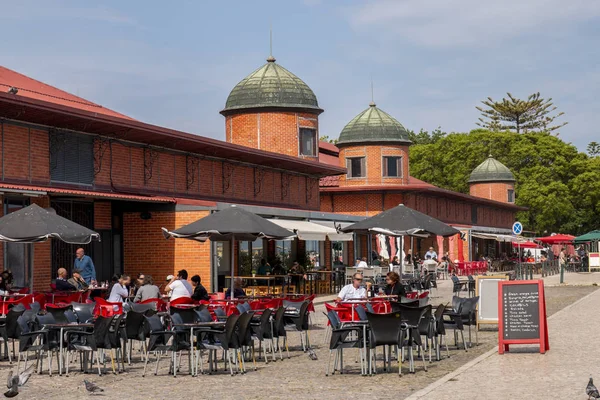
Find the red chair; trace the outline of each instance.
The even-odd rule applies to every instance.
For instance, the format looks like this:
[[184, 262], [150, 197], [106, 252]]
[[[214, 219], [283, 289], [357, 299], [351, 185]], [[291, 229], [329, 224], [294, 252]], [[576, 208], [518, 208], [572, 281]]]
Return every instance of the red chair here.
[[309, 305], [307, 311], [310, 312], [308, 313], [313, 312], [314, 314], [315, 310], [313, 302], [316, 297], [316, 294], [313, 294], [305, 298], [305, 301], [309, 301]]
[[29, 288], [23, 288], [19, 290], [18, 293], [19, 294], [28, 294], [29, 292]]
[[140, 304], [143, 304], [156, 303], [156, 308], [157, 312], [166, 312], [167, 310], [167, 303], [161, 299], [157, 298], [152, 298], [141, 302]]
[[426, 291], [424, 292], [420, 294], [419, 294], [417, 298], [420, 299], [421, 299], [425, 298], [429, 296], [429, 291]]
[[405, 297], [408, 299], [417, 299], [418, 297], [418, 292], [409, 292], [408, 294], [407, 292]]
[[123, 313], [123, 304], [115, 302], [109, 302], [100, 297], [96, 297], [96, 306], [94, 310], [94, 315], [109, 318]]
[[44, 294], [42, 293], [34, 293], [33, 296], [33, 302], [38, 302], [43, 310], [46, 303], [46, 299]]
[[336, 312], [341, 322], [352, 322], [352, 310], [350, 307], [340, 306], [336, 306], [326, 303], [324, 303], [327, 312], [332, 311], [332, 310]]
[[187, 305], [191, 305], [195, 304], [194, 300], [190, 297], [180, 297], [178, 298], [169, 302], [170, 306]]
[[81, 302], [82, 293], [80, 292], [75, 292], [71, 293], [63, 292], [64, 293], [60, 293], [54, 294], [52, 303], [57, 304], [69, 304], [72, 302]]

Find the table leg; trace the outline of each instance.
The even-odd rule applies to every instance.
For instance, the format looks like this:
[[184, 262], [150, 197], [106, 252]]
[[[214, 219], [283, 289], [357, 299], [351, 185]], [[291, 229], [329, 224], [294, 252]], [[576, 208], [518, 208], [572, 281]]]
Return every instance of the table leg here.
[[58, 365], [59, 371], [59, 376], [63, 375], [62, 374], [63, 353], [63, 336], [64, 328], [61, 327], [60, 329], [59, 346], [59, 361]]

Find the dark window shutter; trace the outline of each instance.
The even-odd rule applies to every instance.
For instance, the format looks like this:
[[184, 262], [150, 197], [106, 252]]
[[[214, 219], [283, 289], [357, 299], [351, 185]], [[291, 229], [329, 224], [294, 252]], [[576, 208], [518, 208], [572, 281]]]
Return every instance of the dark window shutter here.
[[361, 168], [360, 175], [358, 176], [362, 177], [365, 177], [366, 175], [366, 157], [362, 157], [360, 162]]
[[403, 176], [402, 165], [402, 157], [398, 157], [396, 160], [397, 166], [397, 175], [398, 177], [402, 177]]
[[93, 185], [94, 172], [93, 167], [94, 163], [93, 154], [93, 137], [87, 135], [75, 134], [65, 134], [63, 139], [51, 153], [51, 181], [90, 185]]
[[352, 172], [352, 166], [351, 159], [347, 158], [346, 160], [347, 176], [348, 177], [352, 177], [353, 170]]

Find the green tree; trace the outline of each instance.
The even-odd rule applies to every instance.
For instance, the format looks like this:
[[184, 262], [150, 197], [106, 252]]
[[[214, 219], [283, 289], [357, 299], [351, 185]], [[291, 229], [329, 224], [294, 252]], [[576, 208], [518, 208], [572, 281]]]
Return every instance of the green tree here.
[[502, 101], [495, 101], [490, 97], [481, 102], [487, 107], [475, 107], [480, 111], [481, 116], [477, 125], [491, 131], [513, 130], [518, 133], [536, 131], [552, 132], [556, 131], [567, 124], [568, 122], [559, 123], [554, 126], [554, 120], [564, 115], [564, 112], [555, 113], [557, 107], [553, 105], [551, 98], [547, 99], [541, 98], [539, 92], [529, 96], [526, 101], [513, 97], [511, 93], [507, 93], [508, 98], [503, 98]]
[[329, 142], [327, 143], [337, 144], [338, 140], [339, 140], [338, 138], [332, 139], [327, 135], [323, 136], [322, 135], [319, 139], [320, 141]]
[[409, 138], [413, 144], [431, 144], [436, 142], [448, 134], [442, 131], [440, 126], [431, 132], [421, 129], [418, 134], [411, 130], [408, 133]]
[[519, 134], [510, 131], [494, 132], [483, 130], [475, 130], [467, 134], [451, 133], [431, 144], [418, 144], [411, 147], [410, 156], [411, 175], [440, 187], [465, 193], [469, 192], [468, 178], [473, 169], [482, 162], [490, 154], [511, 169], [516, 179], [516, 205], [526, 206], [529, 210], [518, 213], [518, 217], [525, 225], [527, 230], [531, 230], [541, 233], [545, 231], [577, 234], [597, 228], [600, 224], [600, 157], [589, 158], [585, 153], [579, 152], [575, 146], [564, 142], [557, 137], [543, 132], [533, 132], [525, 134]]
[[595, 157], [600, 155], [600, 144], [597, 142], [593, 141], [589, 143], [587, 147], [587, 152], [590, 156]]

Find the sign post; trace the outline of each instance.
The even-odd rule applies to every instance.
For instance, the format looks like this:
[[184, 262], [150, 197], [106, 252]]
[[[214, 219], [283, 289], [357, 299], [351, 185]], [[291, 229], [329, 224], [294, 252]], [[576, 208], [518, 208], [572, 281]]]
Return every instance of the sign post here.
[[522, 266], [521, 262], [522, 260], [520, 250], [520, 242], [518, 241], [518, 237], [522, 234], [523, 230], [523, 226], [521, 222], [517, 221], [513, 223], [512, 228], [512, 233], [517, 237], [518, 251], [518, 263], [519, 273], [520, 279], [523, 279]]
[[498, 321], [499, 331], [498, 335], [499, 345], [499, 355], [509, 350], [509, 344], [539, 344], [541, 354], [545, 353], [549, 348], [547, 321], [543, 280], [530, 280], [528, 281], [499, 281], [498, 286]]

